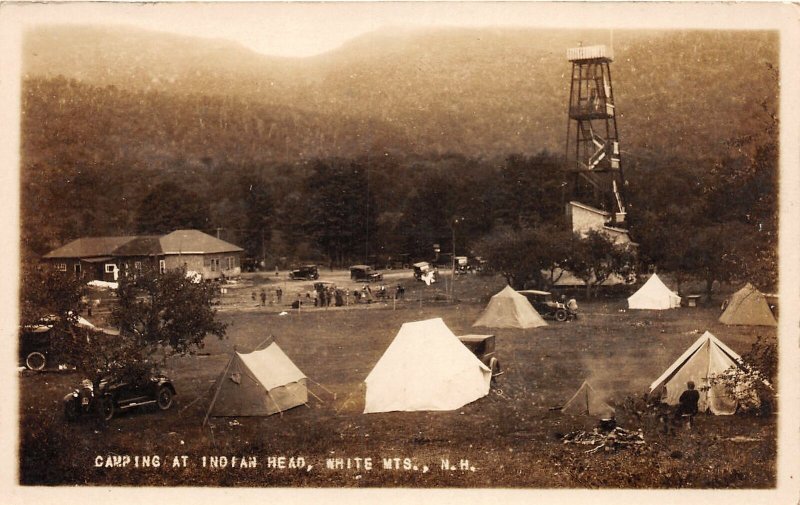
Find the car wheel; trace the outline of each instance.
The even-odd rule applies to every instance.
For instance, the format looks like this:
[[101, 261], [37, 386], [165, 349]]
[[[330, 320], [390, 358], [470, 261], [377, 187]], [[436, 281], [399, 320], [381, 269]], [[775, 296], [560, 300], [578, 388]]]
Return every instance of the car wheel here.
[[45, 367], [46, 363], [46, 359], [45, 355], [39, 352], [31, 352], [26, 358], [25, 362], [27, 367], [31, 370], [42, 371]]
[[172, 406], [173, 400], [173, 395], [171, 389], [167, 386], [161, 386], [157, 393], [157, 404], [160, 410], [168, 410]]
[[555, 313], [555, 319], [560, 322], [563, 322], [567, 320], [567, 313], [566, 311], [562, 309], [558, 309]]
[[100, 410], [100, 414], [101, 418], [105, 421], [110, 421], [114, 417], [115, 411], [115, 407], [114, 402], [112, 397], [107, 396], [101, 399]]

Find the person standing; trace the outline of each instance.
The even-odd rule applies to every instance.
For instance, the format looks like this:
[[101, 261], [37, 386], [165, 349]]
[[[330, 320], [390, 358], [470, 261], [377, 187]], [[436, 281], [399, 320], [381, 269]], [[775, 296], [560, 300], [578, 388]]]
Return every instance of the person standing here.
[[276, 290], [276, 295], [277, 303], [279, 304], [281, 303], [282, 295], [282, 291], [281, 287], [277, 287]]
[[263, 288], [260, 293], [261, 305], [264, 306], [266, 305], [266, 299], [267, 297], [266, 292]]

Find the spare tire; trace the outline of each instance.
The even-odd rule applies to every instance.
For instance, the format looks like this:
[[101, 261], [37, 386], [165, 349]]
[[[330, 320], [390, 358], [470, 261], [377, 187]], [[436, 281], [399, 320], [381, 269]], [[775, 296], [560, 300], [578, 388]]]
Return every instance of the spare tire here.
[[34, 351], [27, 355], [25, 363], [27, 367], [31, 370], [40, 371], [44, 369], [47, 361], [45, 355], [38, 351]]

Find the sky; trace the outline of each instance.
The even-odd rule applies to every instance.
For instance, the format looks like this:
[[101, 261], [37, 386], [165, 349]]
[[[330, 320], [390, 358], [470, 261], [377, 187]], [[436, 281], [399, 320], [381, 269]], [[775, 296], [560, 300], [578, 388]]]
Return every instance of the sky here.
[[487, 27], [574, 27], [609, 28], [609, 41], [612, 26], [620, 28], [709, 27], [731, 27], [760, 28], [772, 26], [776, 20], [763, 5], [739, 5], [734, 9], [721, 5], [712, 6], [637, 4], [616, 5], [583, 2], [557, 5], [544, 2], [338, 2], [316, 3], [294, 2], [243, 2], [189, 3], [179, 2], [140, 4], [123, 2], [57, 4], [29, 3], [11, 6], [2, 11], [6, 21], [14, 17], [22, 27], [46, 23], [123, 24], [172, 33], [236, 41], [255, 51], [273, 56], [302, 57], [320, 54], [337, 48], [349, 39], [387, 27], [412, 28], [439, 26]]

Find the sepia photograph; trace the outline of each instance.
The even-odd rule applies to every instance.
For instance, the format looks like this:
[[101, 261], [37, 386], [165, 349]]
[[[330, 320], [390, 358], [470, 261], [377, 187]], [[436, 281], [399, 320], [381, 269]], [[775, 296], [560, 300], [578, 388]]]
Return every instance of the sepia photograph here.
[[8, 129], [3, 135], [6, 285], [3, 293], [7, 403], [3, 404], [4, 480], [13, 502], [64, 500], [59, 490], [123, 499], [137, 491], [170, 491], [160, 501], [184, 501], [198, 491], [249, 491], [248, 499], [293, 501], [424, 500], [477, 501], [484, 490], [500, 502], [560, 501], [579, 491], [640, 491], [614, 502], [670, 500], [662, 491], [691, 490], [685, 502], [797, 503], [798, 257], [798, 11], [795, 5], [706, 3], [382, 2], [17, 3], [0, 4], [3, 112]]

